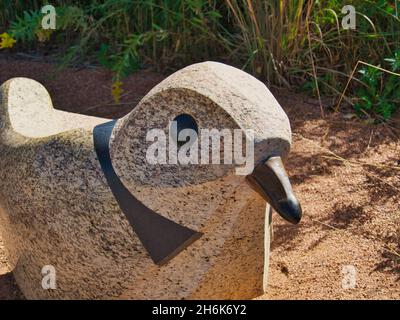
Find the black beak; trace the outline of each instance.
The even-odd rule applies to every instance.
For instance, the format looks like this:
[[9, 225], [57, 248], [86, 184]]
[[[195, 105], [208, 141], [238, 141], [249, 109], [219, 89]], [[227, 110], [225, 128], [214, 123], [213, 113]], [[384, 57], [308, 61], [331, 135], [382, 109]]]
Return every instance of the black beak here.
[[289, 180], [280, 157], [271, 157], [266, 162], [256, 166], [252, 174], [248, 175], [246, 178], [252, 188], [264, 198], [282, 218], [290, 222], [296, 224], [300, 222], [302, 215], [302, 210], [299, 202], [294, 194]]

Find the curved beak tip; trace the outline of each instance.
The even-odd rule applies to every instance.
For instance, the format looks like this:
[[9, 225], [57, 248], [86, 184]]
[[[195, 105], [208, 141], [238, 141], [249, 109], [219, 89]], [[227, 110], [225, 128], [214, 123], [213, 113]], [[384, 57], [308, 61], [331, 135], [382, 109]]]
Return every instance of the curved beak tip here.
[[261, 164], [256, 167], [252, 174], [247, 176], [247, 180], [252, 188], [262, 196], [275, 210], [279, 214], [286, 220], [294, 224], [298, 224], [300, 222], [302, 215], [302, 211], [301, 206], [294, 194], [289, 180], [280, 157], [271, 157], [266, 162]]
[[276, 209], [281, 216], [288, 221], [294, 224], [298, 224], [301, 220], [302, 216], [302, 209], [300, 204], [297, 200], [290, 200], [286, 199], [278, 202], [278, 205]]

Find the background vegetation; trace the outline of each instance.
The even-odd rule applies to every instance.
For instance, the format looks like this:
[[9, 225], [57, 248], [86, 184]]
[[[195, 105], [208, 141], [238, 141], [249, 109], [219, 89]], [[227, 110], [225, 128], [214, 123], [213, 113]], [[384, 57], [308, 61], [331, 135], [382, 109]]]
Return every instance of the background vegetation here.
[[[352, 105], [358, 114], [383, 119], [388, 119], [400, 104], [400, 80], [397, 75], [400, 70], [400, 2], [393, 0], [360, 1], [318, 0], [148, 0], [141, 1], [123, 0], [93, 0], [75, 1], [69, 0], [49, 1], [57, 8], [57, 29], [53, 32], [41, 29], [42, 15], [40, 9], [48, 1], [26, 0], [1, 0], [0, 5], [0, 33], [7, 32], [17, 40], [12, 50], [46, 50], [60, 58], [63, 65], [76, 65], [84, 62], [98, 63], [112, 70], [114, 74], [116, 90], [124, 76], [142, 67], [152, 66], [159, 71], [170, 71], [191, 63], [208, 59], [229, 63], [245, 70], [272, 85], [304, 90], [314, 95], [332, 96], [338, 102], [344, 89], [347, 88], [344, 100]], [[349, 4], [354, 5], [357, 11], [357, 25], [355, 30], [344, 30], [341, 25], [342, 7]], [[361, 60], [370, 65], [356, 64]], [[355, 79], [348, 82], [350, 76]]]

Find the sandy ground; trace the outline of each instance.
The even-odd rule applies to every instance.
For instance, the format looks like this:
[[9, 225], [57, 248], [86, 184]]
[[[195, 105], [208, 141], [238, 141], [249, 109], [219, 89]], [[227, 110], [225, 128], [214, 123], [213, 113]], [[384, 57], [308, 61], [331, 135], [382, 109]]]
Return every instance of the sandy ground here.
[[[357, 120], [343, 121], [343, 114], [331, 115], [325, 120], [320, 119], [317, 106], [310, 105], [306, 98], [302, 104], [302, 98], [286, 95], [278, 95], [278, 99], [287, 111], [292, 124], [294, 135], [293, 147], [288, 162], [288, 170], [304, 211], [304, 218], [299, 226], [290, 226], [277, 217], [274, 221], [274, 239], [272, 247], [269, 289], [264, 298], [269, 299], [400, 299], [400, 144], [396, 136], [399, 132], [387, 125], [367, 125]], [[355, 271], [355, 289], [347, 288], [345, 283], [351, 269]]]
[[[321, 119], [317, 101], [304, 96], [275, 89], [274, 93], [291, 120], [293, 132], [293, 147], [286, 166], [295, 190], [304, 210], [304, 218], [299, 226], [291, 226], [274, 215], [274, 238], [272, 246], [268, 292], [260, 299], [400, 299], [400, 146], [399, 139], [400, 118], [398, 114], [390, 124], [372, 125], [357, 119], [350, 119], [343, 113], [334, 114], [329, 111], [325, 119]], [[34, 78], [44, 84], [52, 95], [54, 104], [60, 109], [94, 115], [116, 117], [126, 114], [146, 92], [162, 79], [162, 75], [144, 71], [129, 77], [124, 82], [125, 93], [121, 104], [115, 106], [110, 95], [111, 77], [109, 72], [97, 69], [65, 70], [57, 77], [52, 66], [45, 63], [10, 60], [0, 56], [0, 82], [18, 76]], [[0, 299], [12, 299], [23, 298], [17, 287], [9, 270], [0, 236]], [[329, 102], [323, 102], [328, 108]]]

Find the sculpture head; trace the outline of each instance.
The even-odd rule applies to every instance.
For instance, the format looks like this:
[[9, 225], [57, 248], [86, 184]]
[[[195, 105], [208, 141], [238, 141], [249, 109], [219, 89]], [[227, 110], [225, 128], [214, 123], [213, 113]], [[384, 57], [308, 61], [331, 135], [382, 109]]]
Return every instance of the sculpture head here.
[[143, 203], [152, 210], [163, 216], [187, 226], [193, 230], [201, 230], [216, 211], [225, 205], [228, 200], [234, 198], [235, 191], [239, 188], [254, 188], [283, 217], [293, 223], [299, 223], [301, 216], [301, 208], [293, 193], [281, 160], [286, 157], [289, 151], [291, 139], [290, 125], [286, 115], [276, 100], [263, 83], [240, 70], [220, 63], [208, 62], [190, 66], [175, 73], [151, 90], [131, 113], [116, 122], [110, 142], [110, 152], [114, 168], [123, 185]]

